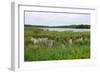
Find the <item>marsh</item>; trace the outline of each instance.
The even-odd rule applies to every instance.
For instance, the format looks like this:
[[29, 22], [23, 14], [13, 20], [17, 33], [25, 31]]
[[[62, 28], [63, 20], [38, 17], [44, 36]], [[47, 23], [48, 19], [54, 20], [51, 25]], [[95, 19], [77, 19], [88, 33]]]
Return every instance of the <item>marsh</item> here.
[[57, 60], [72, 59], [86, 59], [90, 58], [90, 31], [82, 32], [64, 31], [66, 30], [62, 31], [50, 31], [46, 29], [46, 30], [34, 27], [25, 26], [24, 29], [24, 44], [25, 48], [24, 53], [25, 56], [24, 57], [25, 61], [38, 61], [53, 60]]

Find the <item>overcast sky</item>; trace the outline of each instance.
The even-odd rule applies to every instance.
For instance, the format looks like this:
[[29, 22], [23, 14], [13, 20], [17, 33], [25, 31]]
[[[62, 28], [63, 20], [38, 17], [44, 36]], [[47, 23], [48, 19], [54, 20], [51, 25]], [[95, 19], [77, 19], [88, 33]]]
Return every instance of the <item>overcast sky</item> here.
[[88, 14], [77, 14], [63, 13], [53, 13], [39, 12], [25, 12], [25, 24], [38, 25], [54, 26], [68, 25], [73, 24], [90, 24], [90, 15]]

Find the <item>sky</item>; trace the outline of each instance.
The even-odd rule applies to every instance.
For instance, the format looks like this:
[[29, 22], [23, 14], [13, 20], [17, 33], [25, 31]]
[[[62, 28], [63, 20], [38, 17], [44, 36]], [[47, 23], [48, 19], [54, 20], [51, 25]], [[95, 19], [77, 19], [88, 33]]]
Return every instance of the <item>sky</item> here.
[[25, 22], [24, 20], [25, 24], [32, 25], [37, 25], [52, 26], [61, 26], [65, 25], [80, 24], [90, 24], [90, 15], [88, 14], [78, 14], [72, 13], [74, 14], [70, 13], [57, 13], [43, 12], [25, 12]]

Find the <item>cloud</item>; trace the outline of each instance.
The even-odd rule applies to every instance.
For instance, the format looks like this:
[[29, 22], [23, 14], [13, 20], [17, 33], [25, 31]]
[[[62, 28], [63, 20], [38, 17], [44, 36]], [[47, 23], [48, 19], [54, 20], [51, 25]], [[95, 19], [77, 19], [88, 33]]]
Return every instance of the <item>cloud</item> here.
[[59, 25], [63, 25], [78, 24], [90, 24], [90, 15], [88, 14], [76, 14], [62, 13], [53, 13], [39, 12], [25, 12], [25, 24], [38, 25], [46, 25], [50, 26], [55, 25], [55, 26]]

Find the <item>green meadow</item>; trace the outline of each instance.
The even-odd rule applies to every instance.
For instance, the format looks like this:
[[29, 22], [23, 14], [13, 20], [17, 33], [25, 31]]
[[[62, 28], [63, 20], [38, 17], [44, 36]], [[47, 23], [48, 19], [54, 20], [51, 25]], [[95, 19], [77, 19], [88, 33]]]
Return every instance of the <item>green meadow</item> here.
[[54, 31], [44, 30], [37, 27], [24, 26], [24, 61], [39, 61], [54, 60], [65, 60], [80, 59], [86, 59], [90, 58], [90, 32], [76, 32], [68, 31], [64, 31], [58, 32], [60, 31]]

